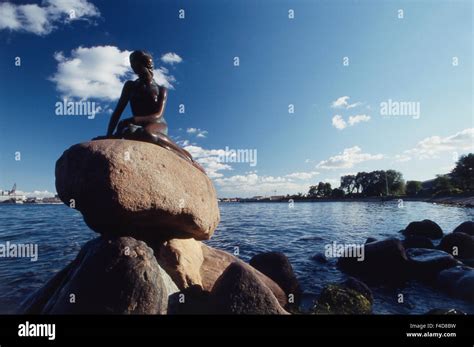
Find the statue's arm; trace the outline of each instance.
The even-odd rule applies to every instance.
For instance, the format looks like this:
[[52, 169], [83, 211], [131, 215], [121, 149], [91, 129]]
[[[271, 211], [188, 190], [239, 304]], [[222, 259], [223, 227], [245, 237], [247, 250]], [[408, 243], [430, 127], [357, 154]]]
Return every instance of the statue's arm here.
[[167, 88], [161, 86], [159, 87], [160, 91], [158, 98], [158, 110], [155, 114], [147, 116], [135, 117], [134, 118], [134, 122], [137, 124], [144, 124], [152, 122], [158, 119], [163, 115], [167, 99], [167, 92], [168, 94]]
[[124, 85], [120, 98], [117, 104], [115, 109], [112, 114], [109, 123], [107, 133], [107, 137], [113, 136], [112, 135], [117, 125], [121, 115], [123, 112], [129, 100], [132, 81], [127, 81]]

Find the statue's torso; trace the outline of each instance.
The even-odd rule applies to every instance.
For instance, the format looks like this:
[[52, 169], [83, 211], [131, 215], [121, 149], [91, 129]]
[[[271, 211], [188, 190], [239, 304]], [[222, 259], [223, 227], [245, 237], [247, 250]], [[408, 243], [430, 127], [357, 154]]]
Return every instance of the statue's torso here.
[[148, 84], [138, 79], [133, 82], [131, 90], [130, 97], [130, 106], [134, 117], [135, 116], [148, 116], [156, 113], [160, 111], [160, 107], [159, 100], [160, 89], [158, 85], [153, 81], [149, 84]]

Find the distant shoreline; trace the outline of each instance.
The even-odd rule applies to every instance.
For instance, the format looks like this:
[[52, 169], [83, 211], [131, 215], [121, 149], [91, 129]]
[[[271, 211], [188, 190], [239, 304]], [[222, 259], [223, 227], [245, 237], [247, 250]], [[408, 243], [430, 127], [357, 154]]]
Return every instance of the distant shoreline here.
[[375, 197], [333, 198], [318, 198], [308, 199], [304, 198], [300, 199], [296, 198], [268, 199], [220, 199], [220, 203], [268, 203], [266, 202], [275, 203], [288, 203], [291, 199], [294, 202], [320, 202], [318, 203], [327, 202], [381, 202], [402, 200], [403, 201], [416, 201], [453, 206], [474, 208], [474, 196], [458, 196], [436, 197], [418, 197], [396, 196], [391, 196], [389, 197]]

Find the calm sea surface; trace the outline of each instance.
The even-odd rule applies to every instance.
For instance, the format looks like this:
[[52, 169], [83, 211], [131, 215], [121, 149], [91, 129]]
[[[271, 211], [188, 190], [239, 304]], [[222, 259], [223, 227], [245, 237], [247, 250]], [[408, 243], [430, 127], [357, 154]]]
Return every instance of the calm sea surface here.
[[[342, 243], [364, 242], [369, 236], [381, 239], [392, 236], [400, 237], [398, 231], [404, 228], [409, 222], [428, 218], [438, 223], [445, 233], [451, 232], [461, 222], [474, 219], [474, 209], [435, 205], [422, 202], [405, 202], [403, 209], [398, 207], [397, 201], [383, 203], [371, 202], [347, 202], [295, 203], [293, 209], [286, 203], [229, 203], [220, 205], [221, 223], [208, 245], [234, 253], [237, 249], [241, 258], [247, 261], [255, 254], [270, 251], [280, 251], [288, 256], [309, 299], [317, 295], [326, 284], [346, 278], [335, 266], [335, 261], [331, 260], [324, 265], [310, 259], [315, 253], [324, 253], [324, 245], [334, 241]], [[83, 244], [97, 235], [86, 226], [79, 212], [62, 205], [0, 205], [0, 243], [37, 243], [39, 248], [38, 261], [34, 262], [27, 258], [0, 258], [0, 313], [11, 313], [26, 296], [44, 283], [75, 257]], [[382, 314], [424, 313], [432, 308], [457, 308], [474, 315], [474, 305], [448, 297], [426, 286], [413, 281], [402, 288], [371, 287], [375, 295], [374, 312]], [[405, 303], [400, 305], [397, 301], [397, 293], [404, 293]]]

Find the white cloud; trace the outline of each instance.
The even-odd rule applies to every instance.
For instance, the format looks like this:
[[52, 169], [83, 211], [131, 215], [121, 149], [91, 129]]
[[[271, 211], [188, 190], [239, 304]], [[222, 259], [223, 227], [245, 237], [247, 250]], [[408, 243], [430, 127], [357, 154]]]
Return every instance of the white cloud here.
[[453, 135], [445, 137], [433, 136], [426, 138], [421, 141], [412, 149], [405, 151], [403, 155], [405, 158], [411, 157], [419, 159], [426, 159], [435, 158], [442, 152], [474, 152], [474, 128], [467, 128]]
[[67, 23], [76, 20], [88, 20], [100, 16], [99, 10], [91, 3], [86, 0], [44, 0], [42, 5], [32, 4], [17, 5], [10, 2], [5, 2], [0, 4], [0, 30], [5, 29], [12, 31], [26, 32], [38, 35], [46, 35], [50, 33], [61, 23]]
[[355, 165], [364, 162], [374, 160], [378, 160], [383, 159], [383, 154], [377, 154], [373, 155], [368, 153], [363, 153], [360, 147], [355, 146], [353, 147], [344, 149], [343, 152], [326, 160], [319, 162], [316, 167], [326, 169], [336, 169], [351, 168]]
[[219, 171], [232, 170], [232, 167], [226, 163], [221, 163], [221, 158], [227, 155], [226, 151], [222, 149], [214, 149], [208, 150], [198, 146], [192, 145], [188, 145], [183, 148], [188, 151], [197, 162], [201, 164], [210, 178], [218, 178], [224, 175]]
[[197, 136], [195, 137], [201, 138], [205, 138], [207, 136], [208, 132], [208, 131], [197, 128], [187, 128], [186, 131], [189, 134], [193, 134]]
[[341, 130], [342, 130], [349, 126], [353, 126], [361, 122], [368, 122], [371, 118], [370, 116], [363, 114], [360, 115], [350, 116], [347, 122], [345, 121], [343, 117], [339, 115], [335, 115], [332, 119], [332, 124], [336, 129]]
[[182, 58], [177, 54], [173, 52], [169, 52], [161, 56], [161, 57], [162, 62], [172, 65], [176, 63], [178, 63], [182, 62]]
[[408, 155], [403, 154], [399, 155], [397, 155], [399, 154], [395, 155], [395, 162], [406, 162], [411, 160], [412, 158]]
[[350, 97], [348, 96], [342, 96], [332, 102], [331, 107], [334, 108], [342, 108], [349, 109], [362, 105], [362, 103], [361, 102], [357, 102], [352, 104], [349, 104], [349, 101]]
[[348, 122], [350, 126], [352, 126], [358, 123], [363, 122], [368, 122], [371, 118], [370, 116], [363, 114], [360, 115], [350, 116]]
[[306, 180], [310, 179], [319, 174], [319, 172], [313, 171], [309, 172], [296, 172], [289, 174], [285, 175], [285, 177], [291, 179]]
[[347, 127], [347, 124], [343, 118], [339, 115], [335, 115], [332, 119], [332, 125], [336, 128], [340, 130], [341, 130]]
[[[131, 52], [126, 50], [122, 51], [118, 48], [114, 46], [96, 46], [92, 47], [79, 47], [71, 51], [70, 57], [65, 57], [64, 52], [56, 52], [54, 56], [58, 64], [56, 73], [50, 78], [56, 85], [57, 90], [65, 97], [82, 99], [91, 98], [113, 101], [119, 98], [125, 80], [132, 78], [133, 74], [129, 62], [129, 56]], [[167, 69], [161, 67], [154, 70], [155, 82], [168, 88], [172, 88], [171, 82], [175, 81], [174, 77], [169, 75]]]

